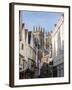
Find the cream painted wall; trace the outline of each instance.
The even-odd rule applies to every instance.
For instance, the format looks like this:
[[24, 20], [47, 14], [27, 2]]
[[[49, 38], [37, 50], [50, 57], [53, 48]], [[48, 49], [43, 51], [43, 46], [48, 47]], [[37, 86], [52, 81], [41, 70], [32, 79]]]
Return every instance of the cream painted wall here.
[[[34, 3], [40, 3], [45, 4], [43, 3], [48, 4], [55, 4], [60, 5], [58, 4], [67, 5], [71, 5], [71, 7], [72, 9], [72, 5], [70, 4], [72, 4], [72, 0], [0, 0], [0, 90], [3, 90], [1, 89], [5, 90], [9, 90], [13, 89], [8, 86], [9, 74], [9, 2], [19, 2]], [[23, 89], [28, 90], [35, 90], [33, 89], [38, 90], [36, 89], [45, 90], [49, 90], [47, 89], [52, 90], [61, 90], [61, 89], [65, 90], [63, 89], [68, 90], [72, 90], [72, 82], [71, 85], [59, 85], [51, 86], [47, 86], [41, 87], [43, 86], [36, 87], [32, 87], [18, 88], [14, 88], [14, 90], [25, 90]], [[71, 10], [71, 14], [72, 16], [72, 12]], [[71, 21], [72, 23], [72, 19], [71, 17]], [[71, 28], [72, 30], [72, 25]], [[72, 71], [71, 74], [72, 76]], [[72, 34], [72, 31], [71, 32]], [[72, 39], [72, 36], [71, 37]], [[72, 62], [71, 63], [72, 65]], [[72, 66], [71, 67], [72, 69]]]
[[[59, 21], [56, 26], [56, 28], [55, 26], [52, 34], [52, 51], [53, 57], [58, 55], [59, 51], [57, 50], [59, 49], [58, 46], [59, 44], [59, 48], [60, 46], [62, 50], [63, 41], [62, 43], [62, 41], [64, 37], [64, 32], [63, 34], [64, 30], [64, 25], [63, 27], [64, 23], [64, 17], [61, 16], [60, 20]], [[61, 42], [61, 46], [58, 42], [58, 36], [60, 32], [60, 40], [59, 41]], [[54, 54], [55, 53], [57, 54]]]

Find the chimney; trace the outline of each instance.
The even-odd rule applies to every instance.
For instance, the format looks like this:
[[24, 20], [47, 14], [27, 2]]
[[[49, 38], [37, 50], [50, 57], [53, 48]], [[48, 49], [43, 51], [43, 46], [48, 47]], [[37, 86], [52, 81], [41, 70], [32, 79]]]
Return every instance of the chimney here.
[[26, 24], [22, 23], [22, 29], [26, 26], [24, 25]]
[[40, 25], [39, 27], [39, 32], [40, 30]]
[[36, 32], [37, 30], [37, 25], [36, 27]]
[[35, 32], [35, 27], [33, 25], [33, 32]]
[[55, 28], [57, 24], [54, 24]]

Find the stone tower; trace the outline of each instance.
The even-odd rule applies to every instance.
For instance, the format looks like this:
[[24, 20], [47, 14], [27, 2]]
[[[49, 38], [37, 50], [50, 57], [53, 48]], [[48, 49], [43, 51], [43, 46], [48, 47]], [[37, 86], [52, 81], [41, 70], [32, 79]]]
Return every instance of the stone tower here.
[[39, 48], [42, 49], [44, 48], [44, 28], [43, 28], [39, 26], [37, 27], [33, 27], [33, 33], [36, 43], [35, 41], [37, 47], [37, 44]]

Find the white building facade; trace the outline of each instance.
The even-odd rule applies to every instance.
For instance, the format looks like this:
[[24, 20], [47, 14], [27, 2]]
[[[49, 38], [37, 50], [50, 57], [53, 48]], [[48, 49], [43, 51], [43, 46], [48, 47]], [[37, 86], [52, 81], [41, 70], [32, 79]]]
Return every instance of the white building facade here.
[[53, 76], [56, 77], [63, 77], [64, 75], [64, 15], [62, 15], [57, 24], [56, 23], [52, 34], [52, 51], [53, 65]]
[[[32, 32], [28, 31], [29, 30], [25, 28], [25, 24], [23, 22], [22, 24], [21, 15], [20, 17], [20, 21], [19, 26], [20, 24], [19, 29], [19, 67], [20, 79], [25, 78], [29, 78], [24, 76], [26, 75], [24, 75], [26, 70], [29, 69], [27, 70], [34, 71], [35, 62], [36, 56], [36, 52], [34, 47], [34, 43], [33, 36]], [[21, 14], [21, 13], [20, 12], [20, 14]]]

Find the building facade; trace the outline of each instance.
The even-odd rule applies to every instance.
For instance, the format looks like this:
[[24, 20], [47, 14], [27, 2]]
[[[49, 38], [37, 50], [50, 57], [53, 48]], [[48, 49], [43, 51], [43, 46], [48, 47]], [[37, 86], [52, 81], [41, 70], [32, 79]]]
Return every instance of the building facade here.
[[53, 65], [53, 76], [56, 77], [63, 77], [64, 75], [64, 15], [62, 15], [57, 24], [56, 23], [52, 34], [52, 51]]
[[63, 77], [64, 75], [64, 15], [62, 15], [60, 19], [59, 19], [57, 24], [55, 24], [54, 29], [52, 32], [46, 32], [45, 34], [45, 29], [40, 26], [36, 27], [35, 28], [34, 26], [32, 31], [29, 31], [29, 30], [25, 28], [25, 24], [23, 23], [22, 22], [21, 15], [19, 11], [20, 16], [19, 19], [20, 19], [19, 22], [19, 26], [20, 24], [19, 29], [19, 77], [20, 79], [29, 78], [35, 78], [42, 77], [40, 78], [53, 77]]
[[19, 28], [19, 77], [20, 79], [27, 78], [32, 78], [33, 75], [27, 75], [28, 74], [32, 73], [31, 74], [34, 72], [35, 65], [36, 53], [34, 46], [34, 43], [33, 36], [32, 32], [28, 31], [29, 30], [25, 28], [25, 24], [23, 22], [22, 24], [21, 16], [20, 14], [20, 18], [19, 22], [20, 20], [19, 25], [20, 25]]

